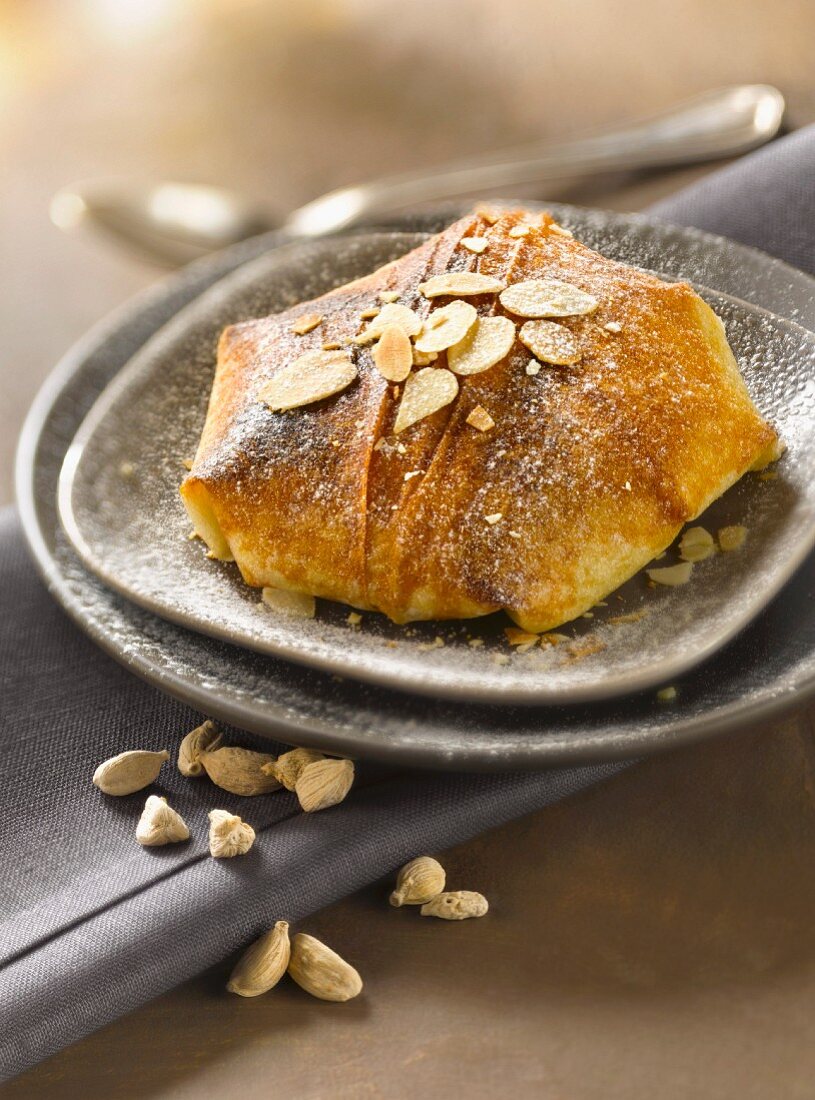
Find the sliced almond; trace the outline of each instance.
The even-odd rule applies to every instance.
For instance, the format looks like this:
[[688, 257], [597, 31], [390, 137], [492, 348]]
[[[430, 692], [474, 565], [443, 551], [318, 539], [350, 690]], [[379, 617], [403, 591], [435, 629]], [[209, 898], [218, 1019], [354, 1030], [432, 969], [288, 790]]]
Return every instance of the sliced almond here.
[[577, 661], [602, 651], [606, 648], [606, 644], [595, 637], [591, 635], [586, 635], [569, 646], [567, 651], [571, 661]]
[[378, 296], [382, 303], [392, 303], [397, 301], [400, 296], [400, 292], [393, 290], [388, 291], [381, 291]]
[[344, 352], [315, 350], [306, 353], [278, 371], [259, 393], [259, 399], [264, 402], [274, 411], [292, 409], [313, 403], [340, 392], [345, 389], [357, 378], [358, 372], [349, 356]]
[[713, 537], [703, 526], [689, 528], [685, 531], [679, 544], [679, 555], [685, 561], [694, 563], [706, 559], [715, 553], [716, 549]]
[[483, 253], [487, 247], [489, 242], [487, 238], [479, 237], [465, 237], [461, 239], [460, 244], [472, 253], [479, 254]]
[[553, 222], [549, 225], [550, 232], [560, 236], [573, 237], [573, 232], [557, 223]]
[[390, 303], [384, 305], [377, 315], [360, 335], [356, 337], [355, 342], [359, 344], [366, 344], [380, 338], [386, 326], [393, 324], [401, 326], [409, 337], [417, 335], [422, 329], [423, 321], [421, 317], [408, 307], [400, 304]]
[[530, 359], [526, 365], [525, 370], [526, 375], [532, 377], [536, 376], [541, 371], [541, 363], [534, 359]]
[[676, 565], [646, 570], [648, 578], [657, 584], [672, 587], [684, 585], [690, 580], [694, 564], [690, 562], [682, 562]]
[[321, 324], [323, 317], [318, 314], [306, 314], [296, 320], [291, 327], [291, 331], [295, 334], [300, 335], [304, 335], [313, 330]]
[[508, 311], [518, 315], [532, 318], [577, 316], [591, 313], [598, 308], [599, 302], [595, 297], [566, 282], [554, 279], [534, 279], [522, 281], [511, 285], [500, 294], [501, 303]]
[[556, 365], [571, 365], [577, 363], [582, 357], [576, 338], [570, 330], [555, 322], [544, 320], [535, 320], [524, 323], [519, 332], [519, 339], [535, 355], [537, 360]]
[[262, 587], [262, 600], [264, 604], [273, 610], [289, 616], [300, 618], [314, 618], [316, 613], [316, 602], [314, 596], [302, 593], [270, 587]]
[[400, 325], [390, 324], [385, 326], [381, 336], [373, 350], [373, 358], [375, 365], [384, 378], [393, 382], [402, 382], [409, 374], [413, 364], [413, 349], [408, 335]]
[[495, 426], [495, 422], [488, 412], [481, 405], [477, 405], [466, 418], [467, 423], [479, 431], [484, 432], [491, 430]]
[[622, 329], [621, 323], [617, 321], [609, 321], [602, 327], [607, 331], [613, 333], [620, 333]]
[[430, 298], [443, 295], [464, 296], [499, 292], [507, 286], [504, 282], [494, 277], [471, 271], [449, 272], [433, 276], [419, 286], [419, 290], [425, 297]]
[[722, 528], [718, 531], [718, 539], [721, 550], [725, 552], [731, 552], [740, 549], [746, 540], [747, 534], [747, 527], [740, 525], [733, 525]]
[[443, 369], [427, 367], [409, 376], [405, 383], [404, 392], [393, 429], [395, 434], [399, 434], [410, 426], [437, 411], [454, 400], [459, 390], [458, 381], [452, 373]]
[[484, 516], [485, 521], [492, 526], [500, 522], [503, 518], [503, 512], [495, 512], [497, 513], [488, 514]]
[[477, 374], [490, 368], [505, 358], [509, 353], [515, 339], [516, 330], [514, 322], [503, 316], [478, 317], [476, 322], [464, 338], [448, 350], [448, 366], [454, 373], [464, 376]]
[[426, 320], [422, 329], [415, 341], [415, 347], [420, 352], [439, 352], [447, 349], [463, 340], [478, 319], [476, 309], [470, 304], [456, 300], [448, 305], [433, 311]]
[[496, 223], [501, 215], [501, 211], [495, 208], [489, 207], [485, 205], [480, 205], [475, 208], [475, 213], [490, 226]]
[[512, 238], [522, 238], [528, 235], [531, 226], [525, 225], [515, 225], [508, 232], [508, 236]]
[[540, 639], [538, 634], [528, 632], [516, 627], [506, 627], [504, 632], [511, 646], [518, 646], [537, 643]]
[[638, 622], [648, 615], [647, 609], [641, 609], [639, 610], [615, 616], [611, 616], [607, 621], [613, 625], [620, 625]]

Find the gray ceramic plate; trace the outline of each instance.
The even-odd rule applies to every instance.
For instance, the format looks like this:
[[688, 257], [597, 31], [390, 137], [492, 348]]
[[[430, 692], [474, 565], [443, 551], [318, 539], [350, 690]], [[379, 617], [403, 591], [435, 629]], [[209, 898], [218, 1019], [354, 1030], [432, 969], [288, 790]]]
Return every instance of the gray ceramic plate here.
[[[236, 567], [208, 561], [201, 543], [188, 540], [190, 524], [178, 495], [182, 456], [194, 453], [206, 411], [218, 335], [226, 324], [275, 312], [351, 280], [405, 253], [425, 237], [394, 233], [361, 235], [292, 245], [263, 256], [224, 279], [179, 314], [124, 369], [92, 408], [68, 452], [61, 479], [60, 508], [63, 525], [86, 566], [119, 593], [172, 622], [257, 651], [392, 688], [462, 700], [543, 704], [584, 702], [645, 689], [675, 678], [725, 644], [780, 590], [815, 542], [815, 337], [805, 329], [731, 297], [699, 288], [723, 320], [752, 397], [789, 446], [773, 481], [747, 476], [698, 520], [711, 531], [740, 522], [749, 528], [748, 542], [740, 553], [720, 554], [697, 566], [689, 586], [648, 590], [644, 573], [631, 580], [588, 618], [561, 629], [591, 652], [577, 660], [565, 645], [522, 652], [510, 648], [502, 628], [510, 623], [502, 614], [461, 623], [397, 627], [380, 615], [366, 614], [359, 629], [347, 625], [348, 607], [321, 601], [313, 622], [273, 614], [242, 581]], [[628, 262], [653, 267], [653, 248], [622, 231], [604, 251]], [[620, 615], [646, 613], [635, 621], [619, 623]], [[668, 277], [685, 277], [681, 269], [667, 272]], [[674, 550], [661, 564], [679, 560]]]
[[[94, 640], [136, 674], [212, 716], [286, 742], [320, 746], [338, 752], [428, 766], [486, 770], [544, 767], [572, 762], [636, 756], [765, 721], [815, 695], [815, 557], [811, 555], [773, 603], [731, 645], [680, 681], [677, 701], [667, 708], [648, 693], [600, 705], [561, 707], [479, 706], [444, 703], [346, 681], [195, 634], [158, 618], [118, 596], [85, 570], [62, 534], [56, 512], [57, 478], [63, 459], [81, 421], [106, 384], [171, 317], [224, 274], [276, 246], [279, 237], [258, 238], [171, 277], [90, 333], [58, 366], [32, 408], [22, 436], [17, 465], [18, 501], [30, 547], [52, 594]], [[815, 327], [815, 281], [769, 257], [697, 232], [656, 225], [638, 217], [556, 208], [556, 213], [602, 250], [623, 232], [652, 245], [654, 266], [684, 271], [701, 283], [764, 305], [810, 328]], [[436, 229], [444, 219], [430, 218], [405, 225], [406, 229]]]

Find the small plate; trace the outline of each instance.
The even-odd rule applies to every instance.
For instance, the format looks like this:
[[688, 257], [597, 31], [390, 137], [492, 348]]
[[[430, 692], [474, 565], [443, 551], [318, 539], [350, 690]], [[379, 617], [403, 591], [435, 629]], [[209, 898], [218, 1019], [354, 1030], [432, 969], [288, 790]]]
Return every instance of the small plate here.
[[[397, 627], [380, 615], [365, 614], [360, 629], [347, 625], [348, 607], [321, 600], [316, 620], [305, 621], [274, 615], [241, 579], [236, 567], [207, 560], [201, 543], [188, 540], [190, 525], [178, 495], [182, 456], [193, 454], [206, 411], [218, 334], [226, 324], [280, 310], [346, 282], [397, 257], [424, 239], [421, 234], [369, 234], [291, 245], [256, 259], [219, 283], [171, 321], [106, 389], [83, 423], [67, 455], [60, 480], [60, 512], [65, 529], [87, 567], [130, 600], [172, 622], [251, 649], [382, 686], [465, 701], [561, 704], [598, 700], [651, 687], [682, 674], [731, 640], [783, 586], [815, 542], [815, 339], [810, 332], [751, 304], [702, 287], [697, 288], [721, 317], [753, 398], [789, 446], [772, 481], [749, 474], [697, 521], [712, 531], [735, 522], [748, 526], [748, 542], [739, 553], [720, 554], [696, 566], [691, 584], [677, 589], [648, 589], [644, 573], [630, 580], [590, 616], [560, 630], [576, 642], [522, 652], [511, 650], [503, 633], [506, 617]], [[641, 251], [621, 233], [611, 254], [630, 263], [643, 263]], [[644, 611], [637, 621], [609, 621]], [[681, 279], [687, 272], [672, 270], [665, 277]]]
[[[16, 459], [17, 504], [29, 548], [51, 594], [92, 640], [133, 673], [207, 715], [285, 743], [304, 745], [358, 758], [374, 758], [405, 766], [487, 771], [532, 769], [645, 755], [772, 721], [815, 697], [815, 552], [810, 556], [778, 596], [732, 644], [677, 683], [677, 698], [666, 706], [650, 692], [612, 702], [576, 707], [523, 707], [435, 703], [425, 698], [351, 682], [221, 642], [158, 618], [114, 592], [85, 569], [62, 530], [57, 513], [57, 482], [65, 455], [84, 416], [105, 386], [166, 322], [227, 273], [282, 244], [278, 233], [245, 242], [175, 273], [104, 320], [66, 354], [46, 381], [26, 418]], [[618, 239], [638, 240], [643, 266], [685, 271], [697, 281], [756, 302], [815, 331], [815, 279], [766, 255], [696, 230], [665, 225], [643, 217], [553, 205], [555, 216], [599, 250], [611, 254]], [[456, 211], [399, 220], [398, 229], [437, 231]]]

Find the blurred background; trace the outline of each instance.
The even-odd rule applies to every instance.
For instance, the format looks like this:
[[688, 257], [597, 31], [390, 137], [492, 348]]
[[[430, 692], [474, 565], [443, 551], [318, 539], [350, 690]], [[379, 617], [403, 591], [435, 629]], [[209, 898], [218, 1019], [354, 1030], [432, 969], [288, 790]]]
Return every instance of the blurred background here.
[[[773, 82], [787, 95], [789, 129], [815, 120], [815, 81], [812, 76], [815, 6], [811, 0], [680, 0], [571, 0], [568, 4], [537, 0], [339, 0], [0, 0], [0, 253], [3, 257], [1, 400], [19, 424], [41, 380], [62, 352], [95, 321], [162, 273], [105, 240], [61, 234], [48, 220], [49, 198], [71, 181], [101, 177], [138, 181], [167, 179], [217, 184], [267, 198], [281, 213], [337, 185], [531, 141], [555, 140], [636, 117], [712, 87], [738, 82]], [[619, 209], [636, 209], [711, 169], [707, 166], [632, 178], [609, 178], [542, 196]], [[10, 499], [13, 437], [0, 439], [0, 504]]]

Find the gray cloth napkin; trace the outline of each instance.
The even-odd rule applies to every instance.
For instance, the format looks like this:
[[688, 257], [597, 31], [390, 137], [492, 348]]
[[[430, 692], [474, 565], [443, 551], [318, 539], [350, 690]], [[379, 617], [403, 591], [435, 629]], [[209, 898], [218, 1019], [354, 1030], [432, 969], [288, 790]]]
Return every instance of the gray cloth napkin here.
[[[0, 512], [0, 685], [0, 868], [0, 1079], [8, 1078], [236, 950], [281, 917], [295, 921], [388, 872], [419, 852], [440, 850], [604, 780], [626, 765], [618, 763], [527, 774], [479, 775], [396, 772], [363, 766], [352, 796], [338, 808], [304, 816], [289, 792], [246, 801], [216, 790], [205, 780], [186, 780], [166, 764], [155, 788], [187, 819], [193, 838], [186, 844], [145, 851], [134, 842], [134, 828], [145, 794], [107, 799], [88, 782], [97, 763], [125, 748], [173, 748], [203, 717], [139, 681], [94, 647], [51, 601], [27, 559], [15, 514]], [[726, 233], [813, 271], [815, 267], [815, 126], [748, 157], [653, 209], [662, 218]], [[241, 813], [259, 832], [253, 851], [241, 859], [214, 862], [207, 853], [207, 811], [215, 805]], [[228, 731], [238, 744], [267, 748], [268, 744], [239, 731]]]

